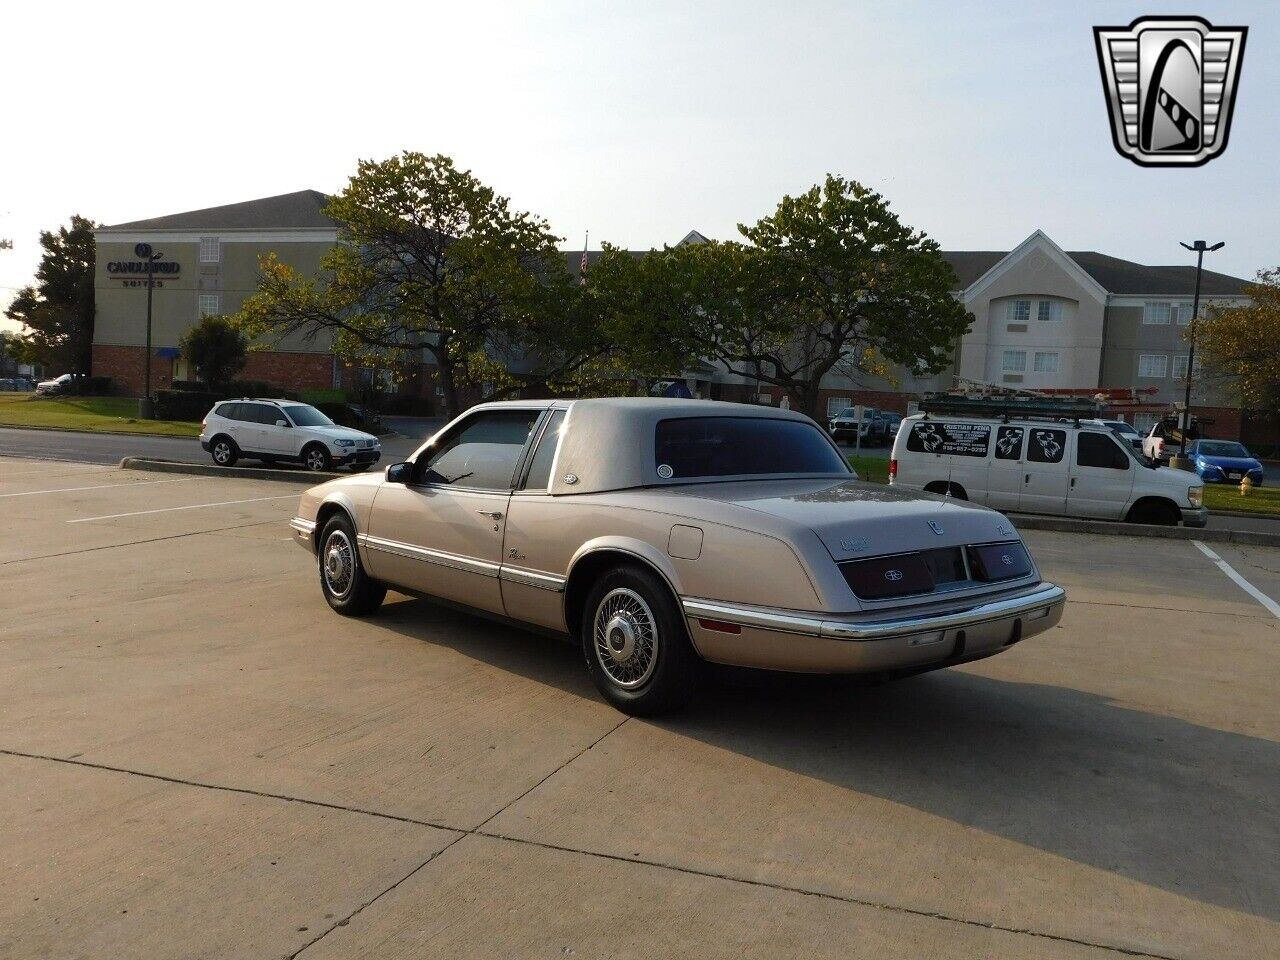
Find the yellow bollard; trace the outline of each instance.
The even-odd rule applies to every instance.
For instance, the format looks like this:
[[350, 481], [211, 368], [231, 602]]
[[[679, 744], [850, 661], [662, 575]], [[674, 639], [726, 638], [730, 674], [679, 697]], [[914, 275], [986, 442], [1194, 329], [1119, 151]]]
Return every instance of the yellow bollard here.
[[1249, 496], [1253, 488], [1253, 484], [1248, 474], [1246, 473], [1240, 482], [1239, 487], [1240, 496]]

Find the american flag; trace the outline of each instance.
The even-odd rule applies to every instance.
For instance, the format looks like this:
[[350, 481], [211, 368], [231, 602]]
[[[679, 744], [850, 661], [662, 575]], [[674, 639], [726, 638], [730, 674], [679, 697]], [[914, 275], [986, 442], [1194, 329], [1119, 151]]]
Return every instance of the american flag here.
[[579, 285], [586, 285], [586, 276], [588, 269], [588, 258], [589, 230], [584, 237], [584, 247], [580, 261], [580, 270]]

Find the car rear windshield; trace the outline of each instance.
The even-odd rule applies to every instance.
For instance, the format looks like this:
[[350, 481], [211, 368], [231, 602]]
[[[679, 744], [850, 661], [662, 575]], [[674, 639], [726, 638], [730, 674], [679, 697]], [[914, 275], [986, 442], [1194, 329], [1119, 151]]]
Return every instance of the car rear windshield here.
[[736, 476], [816, 474], [849, 474], [849, 467], [824, 434], [813, 425], [801, 421], [760, 417], [697, 417], [662, 420], [657, 424], [655, 449], [657, 474], [660, 479], [691, 479]]
[[1251, 457], [1250, 453], [1242, 444], [1222, 441], [1217, 442], [1209, 441], [1201, 441], [1197, 447], [1197, 452], [1205, 456], [1215, 456], [1241, 458], [1247, 458]]
[[283, 408], [297, 427], [316, 427], [333, 425], [333, 421], [324, 414], [315, 408], [307, 405], [288, 405]]

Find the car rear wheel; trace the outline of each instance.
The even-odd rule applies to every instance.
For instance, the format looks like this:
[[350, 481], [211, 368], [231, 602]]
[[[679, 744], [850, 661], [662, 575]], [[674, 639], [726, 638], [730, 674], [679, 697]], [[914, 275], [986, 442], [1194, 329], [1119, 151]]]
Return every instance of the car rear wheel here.
[[372, 613], [381, 605], [387, 592], [386, 587], [369, 577], [363, 568], [356, 545], [357, 539], [352, 522], [346, 514], [337, 513], [326, 525], [321, 536], [318, 563], [322, 591], [326, 600], [335, 611], [346, 616], [360, 616]]
[[215, 438], [210, 445], [210, 455], [216, 465], [227, 467], [233, 466], [239, 458], [239, 451], [234, 441], [227, 437], [221, 436]]
[[315, 472], [327, 471], [331, 469], [331, 459], [327, 450], [320, 444], [311, 444], [305, 448], [302, 454], [303, 465], [309, 470]]
[[582, 648], [589, 675], [604, 698], [619, 711], [635, 716], [650, 716], [680, 709], [693, 698], [702, 665], [691, 645], [684, 620], [666, 584], [656, 574], [638, 567], [624, 566], [610, 569], [595, 583], [587, 599], [580, 628]]

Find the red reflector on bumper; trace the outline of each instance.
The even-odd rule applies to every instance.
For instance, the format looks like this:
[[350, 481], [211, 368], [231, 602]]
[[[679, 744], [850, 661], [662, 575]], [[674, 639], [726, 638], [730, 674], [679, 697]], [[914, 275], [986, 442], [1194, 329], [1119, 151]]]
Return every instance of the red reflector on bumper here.
[[699, 625], [705, 629], [730, 634], [740, 634], [742, 629], [740, 625], [713, 619], [699, 618], [698, 621]]

